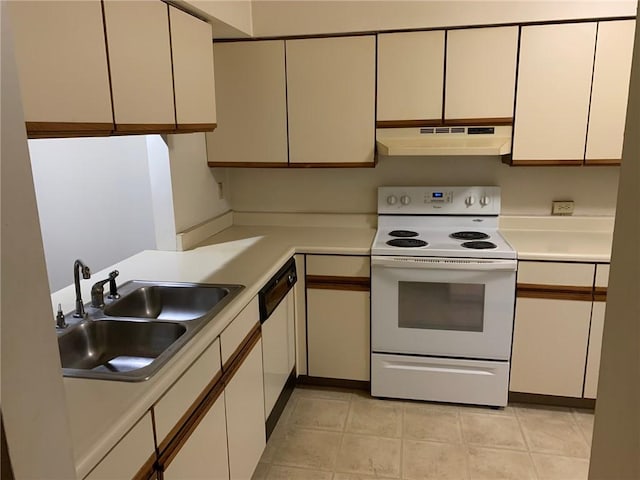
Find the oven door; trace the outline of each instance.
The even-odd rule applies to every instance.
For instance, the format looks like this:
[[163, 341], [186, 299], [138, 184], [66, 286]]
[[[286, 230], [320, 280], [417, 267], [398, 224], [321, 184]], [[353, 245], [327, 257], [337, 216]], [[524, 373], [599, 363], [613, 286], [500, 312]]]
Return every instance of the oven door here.
[[371, 278], [372, 326], [372, 351], [380, 353], [398, 353], [479, 359], [508, 360], [510, 356], [512, 334], [515, 293], [516, 260], [382, 256], [373, 256]]

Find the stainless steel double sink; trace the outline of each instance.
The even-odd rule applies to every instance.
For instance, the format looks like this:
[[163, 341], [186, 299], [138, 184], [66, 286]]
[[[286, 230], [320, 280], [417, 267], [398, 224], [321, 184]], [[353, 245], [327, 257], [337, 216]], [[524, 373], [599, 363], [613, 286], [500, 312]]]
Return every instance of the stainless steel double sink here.
[[127, 381], [146, 381], [156, 372], [205, 325], [213, 319], [244, 287], [240, 285], [131, 281], [120, 286], [120, 298], [112, 301], [101, 309], [86, 305], [87, 317], [59, 332], [58, 341], [64, 376]]

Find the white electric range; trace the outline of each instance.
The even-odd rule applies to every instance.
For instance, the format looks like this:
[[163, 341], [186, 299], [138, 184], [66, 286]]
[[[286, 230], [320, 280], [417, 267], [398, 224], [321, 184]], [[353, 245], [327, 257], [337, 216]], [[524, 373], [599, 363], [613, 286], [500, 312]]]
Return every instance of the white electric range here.
[[373, 396], [500, 406], [507, 404], [509, 370], [515, 296], [516, 252], [499, 233], [500, 191], [498, 187], [380, 187], [378, 193], [378, 229], [372, 248], [371, 293], [372, 321], [371, 392]]

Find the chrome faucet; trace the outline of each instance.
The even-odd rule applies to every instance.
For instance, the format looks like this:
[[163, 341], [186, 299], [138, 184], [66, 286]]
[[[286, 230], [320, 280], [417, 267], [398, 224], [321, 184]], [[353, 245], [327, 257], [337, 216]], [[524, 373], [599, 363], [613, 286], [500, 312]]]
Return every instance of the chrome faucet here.
[[113, 299], [119, 298], [119, 294], [117, 292], [117, 287], [115, 281], [115, 279], [119, 274], [118, 270], [113, 270], [115, 271], [110, 272], [107, 279], [97, 282], [92, 286], [91, 293], [91, 303], [92, 307], [96, 308], [100, 308], [104, 307], [104, 286], [108, 281], [110, 284], [110, 293], [108, 298]]
[[91, 277], [91, 273], [90, 268], [83, 263], [80, 259], [76, 259], [74, 263], [74, 280], [76, 296], [76, 308], [73, 317], [78, 318], [85, 318], [85, 313], [83, 303], [81, 296], [80, 283], [79, 273], [81, 270], [83, 279], [88, 279]]

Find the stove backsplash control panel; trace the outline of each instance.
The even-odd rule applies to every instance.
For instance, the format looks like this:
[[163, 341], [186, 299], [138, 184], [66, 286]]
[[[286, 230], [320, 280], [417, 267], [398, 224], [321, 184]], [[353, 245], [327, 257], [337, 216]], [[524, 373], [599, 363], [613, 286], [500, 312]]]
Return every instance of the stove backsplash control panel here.
[[477, 215], [500, 215], [500, 187], [493, 186], [477, 187], [433, 187], [386, 186], [378, 188], [378, 214], [423, 214]]

